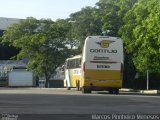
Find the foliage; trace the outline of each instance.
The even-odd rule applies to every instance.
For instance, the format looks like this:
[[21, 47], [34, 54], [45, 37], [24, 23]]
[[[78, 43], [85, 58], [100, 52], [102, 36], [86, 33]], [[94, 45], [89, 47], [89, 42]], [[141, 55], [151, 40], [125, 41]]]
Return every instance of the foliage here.
[[67, 53], [68, 51], [68, 56], [73, 56], [79, 54], [78, 49], [79, 45], [80, 47], [80, 42], [76, 39], [75, 38], [73, 35], [73, 33], [72, 29], [73, 25], [70, 21], [69, 19], [63, 20], [65, 19], [58, 19], [56, 22], [57, 25], [62, 27], [64, 30], [65, 37], [64, 38], [63, 44], [68, 48]]
[[145, 0], [139, 0], [137, 4], [127, 13], [124, 20], [125, 20], [125, 24], [121, 30], [122, 34], [123, 39], [124, 38], [128, 51], [133, 53], [133, 60], [136, 67], [139, 71], [144, 72], [148, 69], [151, 71], [149, 72], [160, 72], [160, 63], [159, 65], [160, 57], [160, 50], [159, 52], [160, 44], [160, 19], [159, 15], [160, 7], [160, 1], [158, 0], [147, 1]]
[[102, 28], [104, 32], [105, 35], [114, 36], [118, 36], [118, 32], [119, 28], [121, 25], [122, 19], [120, 19], [118, 15], [119, 8], [120, 7], [115, 4], [120, 0], [101, 0], [97, 3], [97, 7], [98, 6], [101, 17], [102, 23]]
[[84, 41], [87, 36], [96, 35], [100, 35], [102, 33], [101, 28], [101, 20], [96, 17], [97, 13], [98, 12], [96, 8], [88, 7], [86, 7], [81, 10], [81, 11], [74, 13], [70, 15], [70, 20], [68, 20], [72, 23], [72, 27], [71, 29], [73, 38], [74, 38], [80, 42], [80, 49], [82, 49], [84, 42]]
[[26, 58], [29, 60], [28, 64], [28, 68], [33, 70], [35, 74], [45, 76], [46, 80], [46, 87], [48, 86], [48, 82], [55, 69], [63, 63], [65, 58], [69, 55], [68, 51], [68, 47], [66, 45], [66, 38], [67, 30], [61, 23], [60, 25], [60, 21], [54, 22], [50, 20], [46, 20], [44, 19], [38, 20], [34, 18], [26, 18], [28, 19], [22, 21], [18, 24], [15, 24], [12, 26], [6, 31], [4, 33], [2, 42], [4, 43], [8, 43], [8, 44], [20, 49], [20, 51], [18, 55], [17, 56], [18, 59]]

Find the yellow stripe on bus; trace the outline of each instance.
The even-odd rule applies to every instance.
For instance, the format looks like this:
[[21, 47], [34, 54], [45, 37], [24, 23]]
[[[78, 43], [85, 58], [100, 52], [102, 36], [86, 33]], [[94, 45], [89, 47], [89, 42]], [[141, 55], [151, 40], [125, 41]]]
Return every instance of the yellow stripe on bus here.
[[74, 70], [74, 69], [72, 69], [70, 70], [71, 78], [70, 77], [72, 86], [70, 87], [76, 87], [76, 81], [79, 80], [80, 82], [81, 78], [81, 75], [75, 75], [73, 74]]
[[104, 87], [108, 88], [106, 87], [113, 88], [121, 88], [122, 86], [122, 82], [121, 71], [115, 70], [86, 70], [84, 76], [84, 78], [82, 78], [81, 85], [82, 86], [90, 86], [92, 83], [92, 86], [99, 87]]

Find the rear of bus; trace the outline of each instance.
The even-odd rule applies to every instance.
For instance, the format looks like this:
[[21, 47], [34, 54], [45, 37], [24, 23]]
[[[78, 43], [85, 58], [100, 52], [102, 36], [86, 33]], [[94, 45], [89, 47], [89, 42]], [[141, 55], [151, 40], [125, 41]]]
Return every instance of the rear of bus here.
[[114, 93], [118, 94], [119, 93], [119, 89], [122, 87], [123, 71], [123, 44], [121, 39], [116, 37], [100, 36], [90, 36], [86, 38], [83, 50], [82, 59], [82, 73], [81, 84], [82, 92], [85, 93], [91, 93], [92, 90], [97, 91], [102, 90], [106, 90], [110, 92], [108, 93]]

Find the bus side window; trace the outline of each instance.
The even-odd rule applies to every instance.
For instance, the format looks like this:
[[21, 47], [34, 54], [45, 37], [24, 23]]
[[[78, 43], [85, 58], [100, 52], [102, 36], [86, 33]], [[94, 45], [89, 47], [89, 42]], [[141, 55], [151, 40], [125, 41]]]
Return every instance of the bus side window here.
[[75, 63], [75, 68], [79, 67], [78, 66], [78, 60], [76, 58]]
[[80, 68], [81, 64], [81, 59], [77, 58], [79, 59], [75, 59], [67, 60], [65, 64], [66, 68], [67, 69], [71, 69]]
[[71, 60], [71, 67], [72, 69], [75, 68], [75, 61], [73, 60]]
[[76, 59], [75, 62], [75, 68], [80, 68], [80, 59]]
[[67, 65], [67, 69], [73, 69], [75, 65], [75, 64], [74, 60], [68, 60]]
[[81, 59], [77, 59], [77, 68], [80, 68], [81, 66]]

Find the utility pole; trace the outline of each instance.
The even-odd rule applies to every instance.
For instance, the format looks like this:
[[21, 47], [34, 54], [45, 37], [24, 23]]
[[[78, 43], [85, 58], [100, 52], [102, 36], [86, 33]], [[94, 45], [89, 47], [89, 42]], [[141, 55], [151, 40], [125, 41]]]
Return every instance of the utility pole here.
[[147, 70], [147, 91], [149, 88], [149, 70]]

